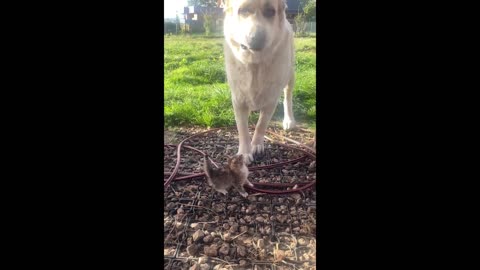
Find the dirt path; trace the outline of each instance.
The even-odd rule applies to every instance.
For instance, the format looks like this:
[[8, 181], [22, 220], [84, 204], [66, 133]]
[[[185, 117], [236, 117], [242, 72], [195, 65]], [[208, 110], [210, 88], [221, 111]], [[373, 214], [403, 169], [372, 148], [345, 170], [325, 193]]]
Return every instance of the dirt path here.
[[[202, 176], [188, 180], [174, 181], [164, 192], [164, 245], [165, 269], [315, 269], [316, 253], [316, 188], [303, 192], [283, 195], [257, 194], [248, 189], [249, 196], [245, 199], [231, 189], [227, 196], [213, 191]], [[280, 167], [249, 172], [249, 180], [256, 185], [263, 183], [275, 183], [292, 184], [316, 180], [315, 162], [310, 157], [303, 160]], [[209, 153], [217, 163], [225, 162], [227, 156], [236, 154], [238, 141], [236, 129], [232, 128], [208, 133], [188, 141], [188, 145]], [[265, 144], [266, 154], [249, 166], [256, 166], [282, 162], [302, 156], [300, 152], [280, 146], [267, 140]], [[202, 173], [202, 157], [196, 152], [185, 149], [182, 153], [180, 170], [183, 174]], [[166, 144], [178, 144], [182, 139], [207, 129], [194, 128], [178, 128], [166, 130], [164, 137]], [[307, 144], [313, 140], [313, 131], [299, 129], [285, 133], [278, 125], [270, 130], [301, 143]], [[165, 147], [164, 172], [171, 172], [175, 166], [176, 158], [175, 147]], [[276, 142], [283, 139], [275, 137]], [[276, 189], [268, 186], [264, 189]], [[296, 144], [285, 140], [286, 143]]]
[[[277, 122], [272, 122], [269, 126], [269, 130], [286, 137], [297, 141], [306, 145], [311, 146], [314, 135], [314, 130], [309, 129], [303, 125], [299, 125], [299, 127], [294, 130], [288, 131], [284, 131], [281, 127], [281, 123]], [[164, 140], [165, 144], [177, 144], [183, 139], [196, 133], [197, 133], [209, 130], [202, 127], [176, 127], [174, 128], [168, 128], [164, 129]], [[286, 140], [282, 140], [278, 140], [282, 142], [287, 142]]]

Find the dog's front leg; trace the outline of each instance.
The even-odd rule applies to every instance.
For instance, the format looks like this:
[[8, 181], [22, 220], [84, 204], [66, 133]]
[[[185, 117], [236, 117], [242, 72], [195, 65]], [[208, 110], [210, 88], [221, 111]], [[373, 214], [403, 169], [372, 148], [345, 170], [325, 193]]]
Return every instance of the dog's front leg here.
[[284, 89], [284, 115], [283, 126], [284, 130], [293, 129], [296, 125], [295, 120], [293, 115], [292, 102], [293, 102], [292, 97], [293, 93], [294, 81], [295, 80], [294, 75], [292, 75], [288, 84]]
[[265, 135], [268, 124], [272, 117], [276, 107], [276, 103], [272, 103], [272, 104], [266, 106], [262, 109], [260, 110], [260, 114], [255, 130], [252, 140], [251, 146], [252, 148], [252, 154], [262, 154], [264, 151], [264, 135]]
[[251, 154], [250, 143], [250, 137], [248, 131], [248, 118], [250, 111], [246, 106], [233, 103], [233, 105], [236, 123], [239, 139], [239, 149], [237, 154], [242, 154], [245, 162], [248, 166], [253, 159], [253, 155]]

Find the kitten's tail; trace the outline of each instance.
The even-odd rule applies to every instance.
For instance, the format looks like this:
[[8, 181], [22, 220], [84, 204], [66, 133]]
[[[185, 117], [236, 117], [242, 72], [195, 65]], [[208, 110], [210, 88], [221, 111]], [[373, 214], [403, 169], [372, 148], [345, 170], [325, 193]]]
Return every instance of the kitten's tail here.
[[204, 155], [204, 170], [207, 177], [208, 178], [210, 178], [212, 174], [212, 169], [213, 171], [211, 163], [208, 158], [208, 154], [206, 152]]

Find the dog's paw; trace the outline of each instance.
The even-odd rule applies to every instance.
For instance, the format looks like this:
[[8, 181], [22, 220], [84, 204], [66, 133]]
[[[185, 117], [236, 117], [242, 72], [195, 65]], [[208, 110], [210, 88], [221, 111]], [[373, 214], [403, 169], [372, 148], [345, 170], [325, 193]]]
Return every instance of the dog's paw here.
[[265, 149], [264, 147], [264, 143], [262, 142], [258, 144], [253, 144], [253, 142], [251, 146], [252, 154], [253, 155], [261, 155], [263, 154]]
[[248, 197], [248, 193], [246, 192], [241, 192], [241, 194], [240, 192], [241, 196], [245, 198]]
[[283, 122], [283, 129], [286, 130], [292, 129], [295, 128], [296, 124], [295, 120], [291, 119], [284, 119]]
[[240, 154], [243, 156], [244, 162], [247, 166], [248, 165], [252, 162], [253, 162], [254, 159], [252, 154], [250, 153], [237, 153], [237, 155], [241, 155]]

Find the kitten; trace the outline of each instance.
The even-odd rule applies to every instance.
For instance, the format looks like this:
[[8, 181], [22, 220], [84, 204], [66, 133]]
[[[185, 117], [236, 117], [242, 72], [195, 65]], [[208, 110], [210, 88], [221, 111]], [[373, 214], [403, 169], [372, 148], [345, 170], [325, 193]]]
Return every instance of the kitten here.
[[237, 155], [232, 157], [228, 159], [228, 164], [223, 168], [214, 168], [208, 158], [208, 154], [204, 154], [204, 169], [209, 185], [213, 187], [217, 191], [227, 195], [227, 189], [233, 186], [243, 197], [247, 197], [248, 193], [244, 190], [243, 185], [246, 184], [253, 187], [252, 183], [248, 181], [248, 169], [246, 166], [242, 155]]

